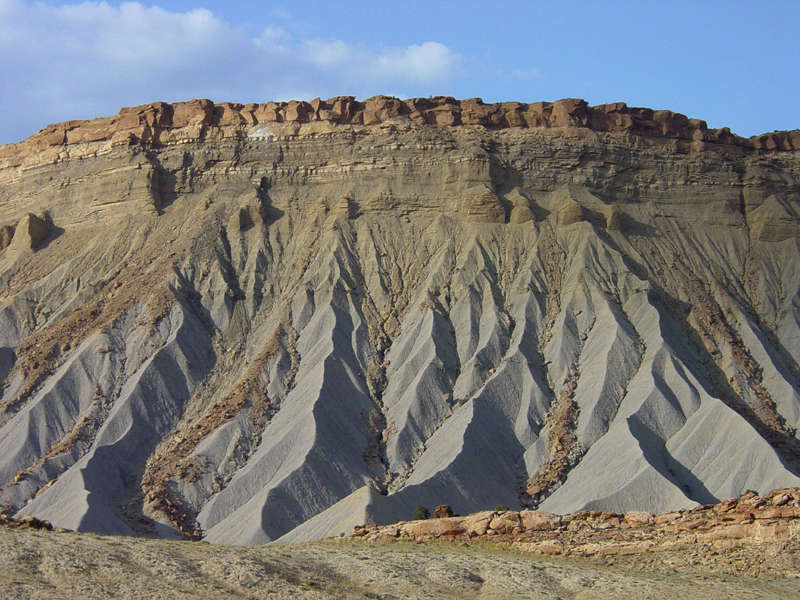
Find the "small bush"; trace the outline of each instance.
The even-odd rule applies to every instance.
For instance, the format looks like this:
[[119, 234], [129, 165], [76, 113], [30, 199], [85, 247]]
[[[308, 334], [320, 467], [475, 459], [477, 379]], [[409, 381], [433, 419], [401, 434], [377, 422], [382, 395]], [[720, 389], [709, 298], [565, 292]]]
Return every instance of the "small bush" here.
[[495, 507], [495, 511], [501, 512], [502, 511], [507, 511], [509, 510], [507, 506], [503, 504], [500, 504]]
[[430, 512], [428, 508], [423, 506], [418, 506], [412, 514], [412, 520], [422, 520], [430, 518]]

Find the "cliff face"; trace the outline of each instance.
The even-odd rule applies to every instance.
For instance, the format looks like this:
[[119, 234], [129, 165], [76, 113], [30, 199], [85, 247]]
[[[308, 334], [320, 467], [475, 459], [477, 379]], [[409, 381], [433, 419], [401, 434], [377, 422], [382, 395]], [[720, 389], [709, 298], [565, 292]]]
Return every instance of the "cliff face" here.
[[[626, 133], [641, 137], [638, 142], [662, 143], [674, 150], [699, 149], [706, 142], [752, 149], [789, 151], [800, 149], [800, 130], [767, 133], [746, 139], [731, 133], [728, 128], [709, 129], [704, 121], [670, 111], [630, 107], [621, 102], [590, 107], [584, 100], [572, 99], [528, 104], [516, 102], [487, 104], [478, 98], [460, 101], [450, 97], [414, 98], [403, 101], [393, 97], [377, 96], [363, 101], [350, 97], [338, 97], [325, 100], [278, 102], [262, 104], [214, 103], [208, 100], [197, 100], [172, 104], [161, 102], [130, 108], [122, 108], [118, 116], [84, 121], [69, 121], [48, 126], [24, 142], [0, 147], [0, 165], [15, 166], [24, 164], [35, 154], [50, 149], [45, 158], [66, 157], [82, 153], [81, 144], [107, 142], [112, 145], [145, 143], [158, 146], [187, 141], [214, 140], [250, 136], [271, 137], [270, 125], [280, 123], [295, 125], [314, 123], [317, 127], [305, 130], [328, 131], [342, 125], [369, 126], [384, 124], [428, 124], [442, 127], [477, 126], [492, 129], [517, 128], [588, 128], [597, 132]], [[701, 142], [692, 146], [679, 142]]]
[[116, 533], [183, 532], [230, 544], [311, 538], [338, 533], [364, 521], [391, 522], [406, 518], [417, 505], [449, 504], [461, 514], [502, 504], [556, 511], [673, 510], [773, 487], [800, 485], [797, 426], [800, 421], [800, 256], [800, 155], [797, 132], [779, 132], [746, 140], [672, 113], [616, 105], [589, 107], [581, 101], [492, 105], [444, 98], [401, 101], [381, 97], [263, 105], [214, 105], [206, 101], [123, 109], [118, 117], [50, 126], [23, 143], [0, 148], [0, 407], [0, 503], [63, 527]]

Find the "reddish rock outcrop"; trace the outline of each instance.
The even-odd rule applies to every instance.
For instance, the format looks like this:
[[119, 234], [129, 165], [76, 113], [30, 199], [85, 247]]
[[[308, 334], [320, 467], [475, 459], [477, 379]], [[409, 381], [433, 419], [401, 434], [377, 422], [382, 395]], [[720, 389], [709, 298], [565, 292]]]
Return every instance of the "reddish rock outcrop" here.
[[205, 99], [174, 103], [156, 102], [142, 106], [122, 108], [117, 116], [83, 121], [68, 121], [47, 126], [23, 142], [0, 147], [0, 164], [15, 165], [26, 155], [49, 149], [96, 142], [160, 145], [196, 140], [246, 137], [251, 127], [273, 123], [326, 123], [330, 125], [377, 125], [382, 123], [403, 121], [429, 124], [443, 127], [474, 126], [489, 128], [582, 128], [600, 132], [614, 132], [638, 136], [738, 146], [749, 150], [786, 151], [800, 149], [800, 130], [766, 133], [746, 139], [732, 134], [728, 128], [708, 129], [706, 122], [669, 111], [630, 107], [620, 102], [589, 107], [585, 100], [568, 98], [552, 102], [521, 103], [517, 102], [485, 103], [479, 98], [462, 100], [441, 96], [402, 100], [393, 97], [377, 96], [360, 101], [350, 95], [323, 100], [239, 104], [228, 102], [217, 104]]
[[434, 518], [442, 518], [453, 517], [454, 513], [452, 509], [449, 505], [439, 505], [435, 507], [433, 515]]

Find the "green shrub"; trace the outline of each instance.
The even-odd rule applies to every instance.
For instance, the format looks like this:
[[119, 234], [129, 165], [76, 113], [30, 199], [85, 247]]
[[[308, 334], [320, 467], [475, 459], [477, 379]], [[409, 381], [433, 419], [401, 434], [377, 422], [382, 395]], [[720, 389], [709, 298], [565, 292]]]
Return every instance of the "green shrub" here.
[[428, 508], [423, 506], [418, 506], [412, 514], [412, 520], [422, 520], [430, 518], [430, 512]]
[[502, 511], [507, 511], [509, 510], [507, 506], [503, 504], [500, 504], [495, 507], [495, 511], [501, 512]]

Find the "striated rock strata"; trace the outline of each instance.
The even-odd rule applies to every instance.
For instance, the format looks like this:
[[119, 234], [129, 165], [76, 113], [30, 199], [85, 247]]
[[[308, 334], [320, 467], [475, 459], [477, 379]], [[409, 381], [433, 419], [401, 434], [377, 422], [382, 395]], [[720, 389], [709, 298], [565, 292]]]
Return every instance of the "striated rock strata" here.
[[532, 104], [379, 97], [260, 105], [214, 104], [204, 101], [123, 109], [118, 117], [50, 126], [22, 143], [0, 148], [0, 500], [17, 516], [50, 520], [56, 527], [121, 534], [178, 535], [236, 544], [327, 537], [368, 521], [387, 524], [408, 517], [416, 506], [448, 504], [461, 514], [501, 504], [555, 512], [689, 509], [754, 490], [800, 485], [800, 302], [800, 155], [795, 131], [744, 139], [673, 113], [570, 100]]
[[240, 138], [246, 136], [270, 139], [279, 135], [270, 125], [282, 123], [289, 125], [314, 124], [317, 132], [343, 125], [367, 126], [411, 123], [441, 126], [478, 126], [492, 129], [515, 128], [587, 128], [597, 132], [610, 132], [634, 135], [653, 143], [654, 139], [677, 150], [689, 146], [678, 142], [697, 142], [695, 149], [707, 142], [751, 149], [788, 151], [800, 149], [800, 130], [772, 132], [746, 138], [732, 134], [728, 128], [709, 129], [705, 121], [670, 111], [631, 107], [622, 102], [593, 106], [578, 98], [528, 104], [517, 102], [486, 104], [479, 98], [460, 100], [449, 97], [414, 98], [403, 101], [393, 97], [376, 96], [360, 102], [350, 95], [323, 100], [239, 104], [227, 102], [216, 104], [206, 99], [171, 104], [162, 102], [121, 109], [118, 116], [82, 121], [70, 121], [49, 125], [27, 140], [0, 148], [0, 165], [21, 165], [33, 153], [49, 150], [57, 153], [71, 147], [79, 153], [81, 144], [104, 142], [114, 145], [140, 143], [157, 146], [188, 141]]

